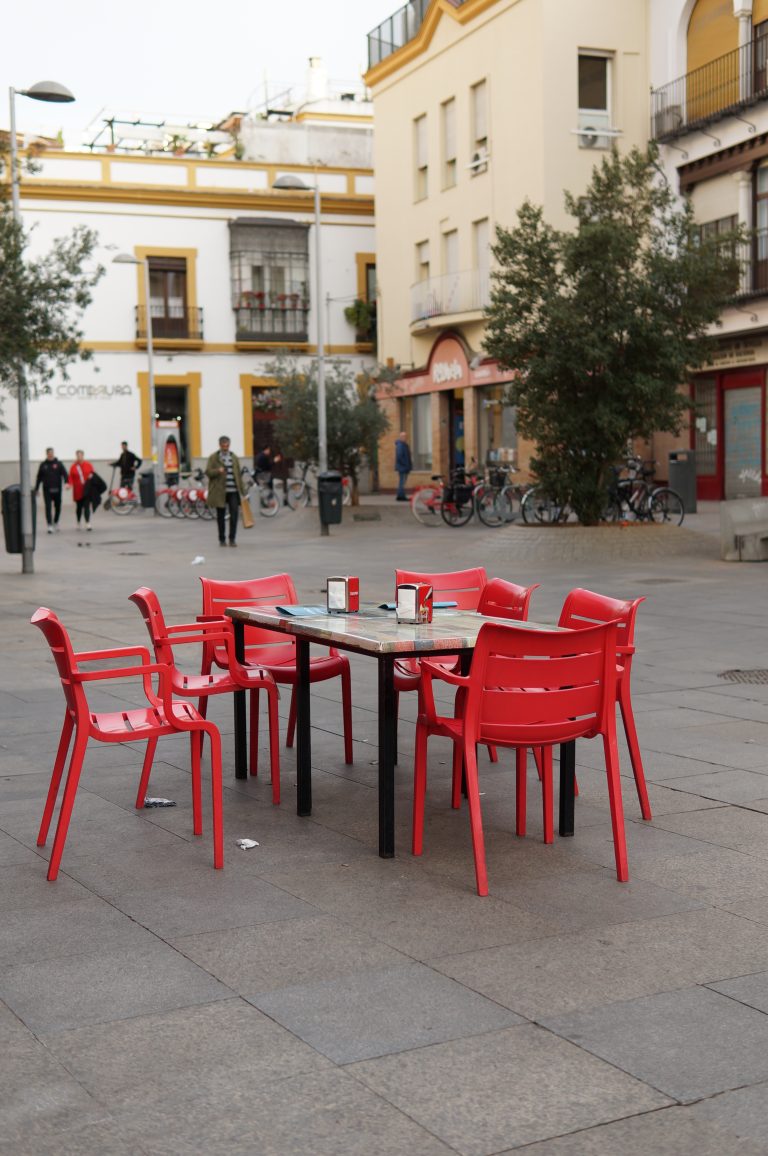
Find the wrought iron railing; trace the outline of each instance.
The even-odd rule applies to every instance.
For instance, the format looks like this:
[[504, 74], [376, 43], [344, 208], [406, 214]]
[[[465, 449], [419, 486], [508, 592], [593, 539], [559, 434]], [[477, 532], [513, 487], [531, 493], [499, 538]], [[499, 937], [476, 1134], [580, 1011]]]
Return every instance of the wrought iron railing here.
[[486, 270], [466, 270], [427, 279], [411, 286], [411, 321], [415, 322], [443, 315], [462, 313], [483, 310], [490, 301], [490, 272]]
[[[178, 306], [169, 305], [166, 309], [152, 305], [151, 311], [153, 341], [174, 339], [203, 341], [203, 311], [201, 307]], [[135, 310], [136, 326], [136, 338], [145, 340], [147, 336], [147, 306], [137, 306]]]
[[740, 247], [741, 269], [738, 297], [743, 298], [763, 296], [768, 295], [768, 227], [754, 231], [749, 239]]
[[308, 322], [309, 306], [286, 307], [267, 305], [235, 307], [236, 327], [236, 341], [249, 341], [285, 343], [306, 343], [308, 339]]
[[[368, 62], [369, 68], [377, 64], [415, 38], [424, 20], [431, 0], [411, 0], [368, 34]], [[460, 7], [466, 0], [448, 0], [455, 7]]]
[[651, 136], [653, 140], [666, 141], [715, 121], [761, 100], [768, 99], [768, 38], [760, 37], [651, 92]]

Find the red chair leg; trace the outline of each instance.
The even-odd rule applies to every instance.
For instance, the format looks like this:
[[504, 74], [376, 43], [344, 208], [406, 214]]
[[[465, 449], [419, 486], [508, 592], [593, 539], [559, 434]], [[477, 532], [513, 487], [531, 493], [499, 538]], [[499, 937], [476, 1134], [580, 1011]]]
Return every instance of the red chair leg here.
[[542, 800], [544, 840], [545, 844], [552, 844], [554, 840], [553, 782], [553, 766], [552, 747], [541, 748], [542, 756]]
[[207, 716], [207, 709], [209, 697], [208, 695], [204, 695], [199, 698], [198, 703], [198, 712], [204, 720]]
[[532, 751], [539, 779], [541, 782], [543, 775], [543, 748], [539, 747], [533, 747]]
[[351, 696], [351, 675], [348, 663], [342, 670], [341, 679], [343, 720], [345, 763], [350, 766], [353, 762], [352, 703]]
[[473, 744], [465, 744], [463, 753], [466, 772], [467, 792], [475, 867], [477, 890], [478, 896], [488, 896], [488, 887], [479, 791], [476, 748]]
[[155, 738], [148, 740], [138, 789], [135, 804], [135, 808], [140, 810], [144, 808], [144, 801], [147, 793], [154, 756], [158, 740]]
[[463, 761], [462, 748], [459, 743], [454, 743], [453, 747], [452, 770], [452, 792], [451, 805], [453, 809], [460, 809], [461, 805], [461, 800], [463, 776]]
[[296, 722], [296, 687], [292, 686], [286, 742], [286, 747], [292, 748], [294, 741]]
[[[201, 752], [203, 736], [202, 731], [191, 731], [190, 736], [192, 784], [193, 816], [193, 834], [200, 837], [203, 833], [202, 810], [201, 764]], [[209, 736], [213, 733], [210, 729]]]
[[55, 881], [57, 877], [74, 803], [87, 745], [88, 735], [78, 733], [75, 737], [75, 741], [71, 755], [65, 787], [47, 875], [48, 881]]
[[427, 729], [417, 721], [415, 743], [414, 770], [414, 794], [412, 836], [412, 855], [417, 856], [422, 855], [427, 763]]
[[526, 833], [527, 809], [527, 748], [517, 748], [515, 753], [516, 757], [516, 834], [522, 838]]
[[273, 804], [277, 806], [280, 802], [280, 748], [278, 714], [278, 694], [276, 686], [267, 690], [267, 698], [269, 725], [270, 749], [270, 765], [272, 789]]
[[256, 776], [258, 772], [258, 737], [259, 715], [259, 690], [251, 690], [250, 695], [250, 754], [249, 758], [250, 764], [250, 776]]
[[630, 754], [630, 758], [641, 808], [641, 812], [643, 820], [650, 820], [652, 816], [634, 717], [629, 694], [622, 683], [619, 693], [619, 704]]
[[604, 746], [612, 826], [618, 882], [628, 882], [628, 866], [619, 765], [618, 747], [615, 730], [604, 736]]
[[491, 744], [487, 744], [487, 748], [489, 756], [491, 763], [498, 763], [498, 754], [496, 746]]
[[[211, 750], [212, 821], [214, 854], [214, 869], [223, 869], [223, 806], [221, 741], [218, 729], [213, 727], [210, 729], [206, 728], [210, 740]], [[200, 738], [202, 746], [202, 732]]]
[[45, 845], [58, 794], [59, 788], [74, 725], [73, 720], [67, 710], [64, 721], [53, 769], [51, 780], [37, 839], [37, 846]]

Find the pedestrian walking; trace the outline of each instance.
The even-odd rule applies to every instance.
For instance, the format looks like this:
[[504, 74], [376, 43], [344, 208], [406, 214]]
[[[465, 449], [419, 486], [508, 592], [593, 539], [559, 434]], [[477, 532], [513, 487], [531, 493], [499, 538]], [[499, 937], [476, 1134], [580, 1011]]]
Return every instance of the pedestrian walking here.
[[91, 532], [92, 528], [90, 524], [91, 512], [91, 504], [86, 488], [88, 480], [94, 472], [93, 464], [85, 460], [83, 450], [77, 450], [75, 462], [69, 472], [67, 485], [72, 488], [73, 498], [76, 505], [76, 519], [77, 529], [81, 530], [81, 522], [84, 518], [87, 532]]
[[395, 442], [395, 470], [398, 474], [399, 482], [396, 497], [398, 501], [408, 501], [405, 489], [408, 475], [412, 469], [412, 458], [405, 431], [401, 431]]
[[229, 511], [229, 546], [235, 547], [241, 496], [245, 494], [239, 460], [230, 448], [231, 442], [229, 437], [223, 436], [219, 438], [219, 449], [209, 456], [205, 471], [209, 480], [207, 504], [216, 511], [218, 527], [219, 545], [226, 546], [226, 516]]
[[120, 485], [128, 488], [132, 488], [136, 471], [141, 465], [142, 459], [129, 449], [127, 441], [121, 441], [121, 452], [117, 460], [110, 463], [111, 468], [119, 468], [120, 474]]
[[68, 480], [68, 472], [66, 467], [55, 455], [53, 448], [49, 447], [46, 451], [46, 457], [39, 466], [34, 490], [35, 496], [42, 487], [43, 493], [48, 534], [59, 532], [59, 523], [61, 511], [62, 491]]

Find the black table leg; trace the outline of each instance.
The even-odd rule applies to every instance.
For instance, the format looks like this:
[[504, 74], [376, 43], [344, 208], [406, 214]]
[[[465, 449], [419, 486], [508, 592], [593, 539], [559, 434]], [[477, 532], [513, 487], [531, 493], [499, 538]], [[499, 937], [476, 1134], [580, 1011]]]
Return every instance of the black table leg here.
[[565, 837], [574, 835], [575, 821], [575, 741], [560, 744], [560, 784], [559, 807], [559, 836]]
[[386, 654], [378, 658], [378, 705], [379, 715], [378, 726], [379, 750], [379, 856], [385, 858], [394, 857], [394, 778], [396, 734], [394, 675], [394, 657]]
[[[235, 773], [236, 779], [247, 779], [248, 773], [248, 760], [246, 722], [246, 690], [234, 691], [235, 760]], [[234, 628], [234, 634], [235, 656], [240, 663], [245, 662], [245, 628], [243, 622], [235, 620], [233, 624]]]
[[310, 653], [309, 642], [296, 638], [296, 653], [298, 678], [296, 688], [297, 813], [300, 817], [310, 816], [312, 808], [311, 771], [310, 702]]

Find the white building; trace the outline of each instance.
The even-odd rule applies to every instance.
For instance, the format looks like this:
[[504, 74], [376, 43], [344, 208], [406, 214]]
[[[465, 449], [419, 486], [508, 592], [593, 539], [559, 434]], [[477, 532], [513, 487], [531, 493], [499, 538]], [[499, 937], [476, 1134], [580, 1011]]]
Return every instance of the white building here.
[[[29, 403], [30, 451], [34, 468], [50, 444], [68, 465], [79, 447], [98, 467], [118, 455], [121, 439], [147, 459], [151, 440], [147, 347], [147, 314], [142, 267], [111, 263], [118, 252], [148, 261], [157, 409], [160, 419], [179, 418], [182, 454], [190, 465], [213, 451], [222, 432], [231, 436], [235, 452], [247, 456], [278, 435], [253, 402], [271, 383], [267, 367], [280, 354], [309, 362], [316, 352], [318, 308], [324, 309], [326, 355], [347, 362], [356, 373], [374, 363], [372, 334], [357, 333], [343, 312], [357, 298], [373, 300], [375, 281], [371, 106], [353, 92], [330, 96], [315, 61], [307, 100], [275, 114], [235, 118], [236, 147], [222, 151], [222, 132], [212, 133], [207, 153], [200, 133], [172, 135], [136, 125], [112, 146], [109, 136], [91, 152], [58, 152], [41, 156], [39, 173], [22, 176], [21, 201], [24, 225], [33, 229], [30, 250], [35, 255], [80, 223], [98, 231], [98, 259], [107, 270], [83, 319], [84, 345], [94, 353], [90, 362], [72, 364], [69, 382], [56, 379], [49, 394]], [[320, 189], [323, 302], [316, 301], [314, 199], [312, 191], [274, 190], [275, 180], [288, 174]], [[18, 435], [14, 402], [5, 400], [7, 431], [0, 433], [0, 485], [18, 479]]]

